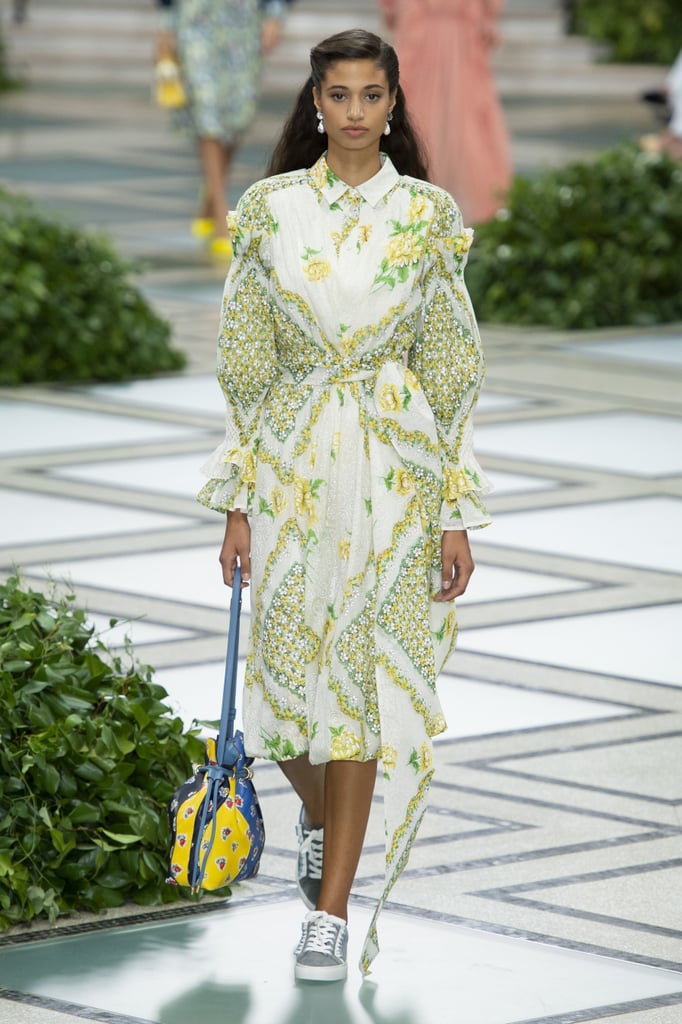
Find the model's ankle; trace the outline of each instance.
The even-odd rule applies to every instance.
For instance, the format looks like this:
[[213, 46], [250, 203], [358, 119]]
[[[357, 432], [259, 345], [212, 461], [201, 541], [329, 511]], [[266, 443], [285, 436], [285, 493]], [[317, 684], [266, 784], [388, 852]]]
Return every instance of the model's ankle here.
[[317, 905], [316, 910], [326, 913], [331, 916], [341, 920], [347, 923], [348, 919], [348, 915], [347, 906], [327, 902], [323, 900], [319, 900]]
[[303, 807], [303, 823], [307, 828], [318, 829], [323, 828], [324, 818], [324, 809], [316, 806], [311, 806], [310, 808], [304, 804]]

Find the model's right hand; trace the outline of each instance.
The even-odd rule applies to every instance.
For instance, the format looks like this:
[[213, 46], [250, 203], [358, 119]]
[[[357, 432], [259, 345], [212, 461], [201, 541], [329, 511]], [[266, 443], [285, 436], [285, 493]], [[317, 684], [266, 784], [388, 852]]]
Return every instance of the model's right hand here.
[[227, 511], [225, 535], [219, 558], [222, 568], [224, 582], [228, 587], [233, 587], [235, 567], [238, 561], [241, 569], [241, 588], [248, 586], [250, 579], [250, 526], [246, 514], [240, 511]]
[[261, 52], [266, 55], [272, 51], [280, 41], [283, 29], [281, 18], [273, 17], [264, 18], [261, 28], [260, 39]]
[[156, 42], [155, 58], [156, 62], [165, 59], [174, 59], [176, 56], [176, 40], [175, 33], [167, 28], [159, 32]]

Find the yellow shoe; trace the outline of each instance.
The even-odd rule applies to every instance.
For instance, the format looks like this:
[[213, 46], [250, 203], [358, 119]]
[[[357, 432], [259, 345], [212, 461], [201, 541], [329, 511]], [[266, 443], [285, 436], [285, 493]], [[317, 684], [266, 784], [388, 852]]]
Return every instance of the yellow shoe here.
[[212, 218], [200, 217], [192, 220], [191, 229], [193, 236], [199, 239], [204, 240], [212, 236], [215, 230], [215, 222]]
[[233, 248], [230, 238], [219, 236], [212, 239], [209, 246], [212, 255], [222, 260], [231, 261], [233, 253]]

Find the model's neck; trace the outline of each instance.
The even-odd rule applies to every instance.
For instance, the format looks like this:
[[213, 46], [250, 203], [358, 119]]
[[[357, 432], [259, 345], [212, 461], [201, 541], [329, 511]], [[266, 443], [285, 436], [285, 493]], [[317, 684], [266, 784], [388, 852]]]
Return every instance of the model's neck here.
[[349, 186], [357, 186], [375, 176], [381, 168], [381, 161], [378, 149], [367, 152], [352, 152], [331, 148], [327, 152], [327, 164], [332, 172]]

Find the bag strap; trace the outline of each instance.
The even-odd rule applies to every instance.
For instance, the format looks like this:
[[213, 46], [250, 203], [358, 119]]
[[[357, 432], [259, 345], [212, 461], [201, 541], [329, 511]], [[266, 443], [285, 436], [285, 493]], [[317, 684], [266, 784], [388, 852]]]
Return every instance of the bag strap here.
[[219, 764], [230, 766], [235, 763], [238, 753], [231, 742], [234, 732], [234, 725], [236, 714], [236, 691], [239, 641], [239, 624], [241, 605], [241, 568], [237, 566], [234, 573], [230, 611], [222, 706], [220, 725], [216, 743], [216, 758]]

